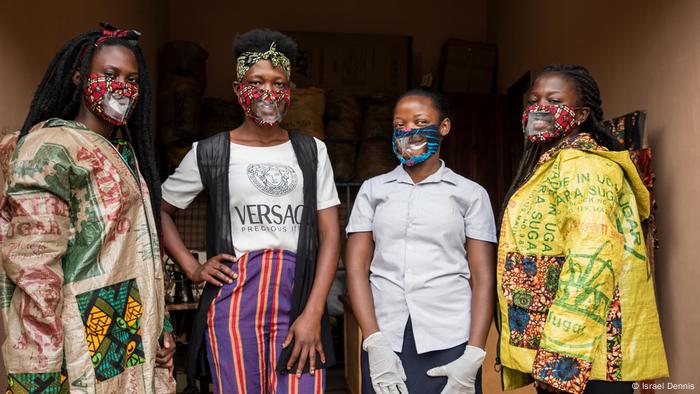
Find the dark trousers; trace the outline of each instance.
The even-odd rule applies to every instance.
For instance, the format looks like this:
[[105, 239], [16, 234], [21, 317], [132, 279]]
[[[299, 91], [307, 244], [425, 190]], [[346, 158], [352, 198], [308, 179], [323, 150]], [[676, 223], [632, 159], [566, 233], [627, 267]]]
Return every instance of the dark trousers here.
[[[464, 352], [467, 343], [466, 343], [447, 349], [420, 354], [417, 353], [410, 317], [405, 328], [403, 343], [401, 352], [397, 353], [401, 361], [407, 377], [406, 385], [410, 393], [433, 394], [439, 394], [447, 383], [447, 377], [431, 377], [426, 374], [427, 371], [435, 367], [450, 363], [460, 357]], [[362, 371], [362, 394], [375, 394], [373, 389], [369, 372], [368, 356], [366, 352], [362, 351], [361, 363]], [[476, 376], [476, 394], [482, 394], [481, 383], [481, 368]]]
[[[596, 381], [589, 381], [586, 386], [583, 394], [633, 394], [634, 390], [632, 387], [632, 382], [618, 382]], [[538, 388], [537, 389], [538, 394], [551, 394], [551, 392]]]

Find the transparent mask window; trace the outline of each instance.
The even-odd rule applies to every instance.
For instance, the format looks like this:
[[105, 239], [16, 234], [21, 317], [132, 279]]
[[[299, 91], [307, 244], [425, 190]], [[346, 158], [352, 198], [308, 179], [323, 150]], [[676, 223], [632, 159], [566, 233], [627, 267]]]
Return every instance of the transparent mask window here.
[[395, 140], [398, 153], [406, 159], [422, 155], [428, 151], [428, 141], [426, 136], [421, 134], [409, 134], [404, 137], [396, 137]]
[[546, 133], [551, 134], [554, 130], [554, 114], [548, 111], [529, 111], [528, 116], [527, 123], [525, 127], [525, 134], [528, 136], [541, 135]]
[[282, 121], [282, 119], [286, 111], [286, 104], [283, 100], [279, 101], [267, 100], [257, 100], [252, 103], [252, 111], [254, 116], [260, 121], [267, 124], [274, 124]]
[[103, 101], [103, 109], [106, 116], [118, 122], [126, 122], [130, 115], [133, 105], [133, 98], [120, 95], [112, 92], [106, 92]]

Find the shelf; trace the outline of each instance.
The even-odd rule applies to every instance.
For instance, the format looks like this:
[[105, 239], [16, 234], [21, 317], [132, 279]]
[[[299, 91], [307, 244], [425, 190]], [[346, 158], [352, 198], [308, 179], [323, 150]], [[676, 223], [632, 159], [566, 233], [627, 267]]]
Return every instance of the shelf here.
[[167, 310], [170, 311], [184, 311], [197, 310], [198, 306], [198, 303], [181, 303], [179, 304], [170, 304], [166, 305]]

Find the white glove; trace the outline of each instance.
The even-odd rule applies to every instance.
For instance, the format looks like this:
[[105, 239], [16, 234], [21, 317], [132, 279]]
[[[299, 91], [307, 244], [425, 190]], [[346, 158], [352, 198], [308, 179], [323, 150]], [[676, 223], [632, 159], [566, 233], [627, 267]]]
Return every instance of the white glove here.
[[373, 388], [376, 394], [409, 394], [405, 384], [406, 376], [400, 359], [392, 349], [384, 336], [379, 331], [364, 339], [362, 347], [368, 354], [369, 368], [370, 376]]
[[483, 362], [486, 354], [485, 350], [472, 346], [467, 345], [464, 353], [460, 358], [445, 365], [434, 368], [427, 371], [428, 375], [433, 377], [440, 376], [446, 376], [448, 379], [447, 383], [441, 394], [475, 394], [475, 382], [477, 373]]

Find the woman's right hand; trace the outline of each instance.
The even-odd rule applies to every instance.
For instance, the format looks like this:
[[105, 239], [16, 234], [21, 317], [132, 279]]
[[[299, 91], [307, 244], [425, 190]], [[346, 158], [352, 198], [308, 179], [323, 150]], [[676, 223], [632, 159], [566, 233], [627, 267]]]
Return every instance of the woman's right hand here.
[[221, 262], [225, 260], [236, 263], [237, 259], [233, 256], [226, 254], [221, 254], [213, 257], [203, 264], [199, 265], [194, 271], [188, 274], [188, 277], [193, 283], [198, 284], [204, 281], [216, 286], [221, 286], [232, 283], [237, 278], [238, 274]]
[[369, 371], [372, 384], [375, 394], [408, 394], [408, 390], [405, 382], [407, 378], [399, 356], [393, 351], [389, 343], [379, 330], [366, 338], [363, 342], [362, 347], [368, 354]]

